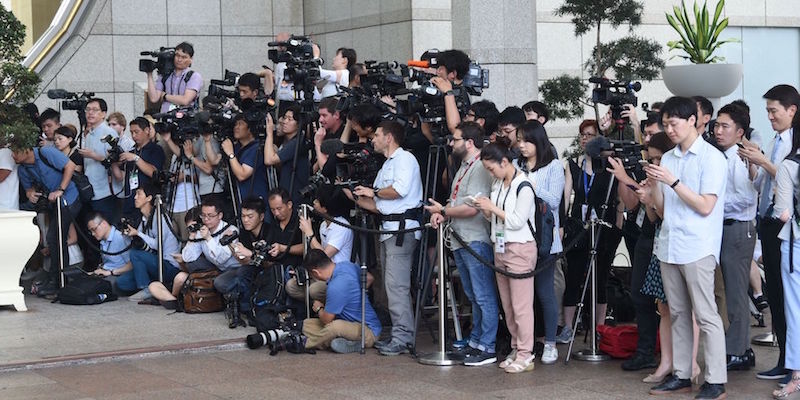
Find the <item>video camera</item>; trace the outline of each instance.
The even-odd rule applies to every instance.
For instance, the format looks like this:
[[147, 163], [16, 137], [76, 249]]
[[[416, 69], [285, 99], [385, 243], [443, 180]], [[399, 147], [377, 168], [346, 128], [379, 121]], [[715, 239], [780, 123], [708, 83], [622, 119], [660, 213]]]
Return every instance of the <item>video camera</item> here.
[[628, 81], [624, 82], [620, 81], [613, 81], [603, 77], [592, 77], [588, 79], [590, 83], [598, 84], [599, 86], [592, 91], [592, 101], [595, 103], [609, 105], [612, 112], [612, 118], [616, 121], [623, 120], [621, 113], [625, 104], [638, 105], [638, 100], [634, 93], [641, 90], [641, 83]]
[[119, 162], [121, 154], [125, 151], [119, 146], [119, 138], [109, 135], [104, 136], [106, 137], [101, 138], [101, 142], [108, 144], [110, 148], [107, 153], [107, 157], [100, 162], [106, 169], [110, 168], [112, 163]]
[[226, 69], [225, 72], [224, 79], [220, 80], [216, 79], [211, 79], [208, 91], [208, 96], [217, 99], [225, 98], [237, 100], [239, 99], [239, 94], [237, 89], [225, 89], [224, 86], [236, 86], [240, 74]]
[[174, 65], [175, 47], [161, 47], [156, 51], [141, 51], [139, 55], [152, 57], [156, 60], [148, 59], [139, 59], [139, 71], [149, 73], [157, 70], [161, 76], [166, 77], [174, 71]]
[[173, 142], [180, 144], [188, 140], [192, 140], [200, 135], [208, 123], [210, 116], [209, 112], [205, 111], [200, 111], [189, 108], [178, 108], [168, 112], [154, 114], [152, 117], [160, 121], [154, 124], [156, 132], [162, 134], [169, 133]]
[[313, 83], [320, 78], [319, 66], [321, 65], [321, 61], [315, 58], [313, 52], [313, 45], [309, 37], [292, 35], [289, 40], [282, 42], [269, 42], [267, 46], [279, 48], [268, 50], [268, 58], [275, 63], [286, 62], [286, 67], [283, 78], [285, 81], [294, 83], [296, 90], [303, 90], [309, 97], [313, 88]]
[[599, 136], [586, 143], [585, 150], [588, 155], [593, 158], [600, 158], [604, 160], [608, 157], [612, 157], [620, 159], [625, 169], [632, 172], [637, 175], [642, 169], [641, 163], [643, 146], [635, 141], [617, 140], [610, 140], [603, 136]]
[[79, 93], [69, 92], [63, 89], [51, 89], [46, 92], [49, 99], [66, 99], [60, 103], [63, 110], [67, 110], [84, 111], [89, 100], [95, 96], [95, 92], [86, 92], [86, 91]]

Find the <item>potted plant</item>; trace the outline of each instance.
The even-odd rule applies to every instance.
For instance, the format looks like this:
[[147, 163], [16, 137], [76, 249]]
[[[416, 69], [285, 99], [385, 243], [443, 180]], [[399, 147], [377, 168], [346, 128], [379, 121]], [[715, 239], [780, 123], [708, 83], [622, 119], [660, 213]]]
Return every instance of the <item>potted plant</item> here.
[[666, 17], [669, 23], [680, 36], [680, 40], [667, 42], [670, 51], [676, 50], [685, 53], [672, 56], [684, 58], [692, 64], [669, 66], [664, 68], [662, 75], [666, 86], [674, 95], [689, 96], [699, 95], [711, 98], [718, 98], [733, 93], [742, 78], [742, 64], [723, 64], [724, 58], [714, 54], [721, 45], [739, 40], [730, 38], [722, 40], [718, 37], [728, 25], [728, 17], [720, 19], [726, 0], [719, 0], [712, 19], [705, 1], [701, 9], [695, 0], [692, 12], [689, 11], [682, 0], [681, 7], [674, 6], [672, 15], [667, 12]]

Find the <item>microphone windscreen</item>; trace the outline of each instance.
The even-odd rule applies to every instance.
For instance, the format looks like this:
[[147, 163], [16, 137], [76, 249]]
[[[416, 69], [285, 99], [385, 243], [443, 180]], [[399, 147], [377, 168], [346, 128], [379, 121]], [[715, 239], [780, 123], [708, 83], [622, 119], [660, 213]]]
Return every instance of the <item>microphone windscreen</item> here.
[[596, 158], [600, 157], [602, 152], [606, 151], [611, 150], [611, 145], [607, 138], [603, 136], [598, 136], [586, 142], [585, 149], [586, 154], [592, 158]]
[[327, 139], [322, 141], [320, 145], [320, 151], [324, 154], [330, 156], [337, 154], [343, 150], [343, 144], [340, 139]]

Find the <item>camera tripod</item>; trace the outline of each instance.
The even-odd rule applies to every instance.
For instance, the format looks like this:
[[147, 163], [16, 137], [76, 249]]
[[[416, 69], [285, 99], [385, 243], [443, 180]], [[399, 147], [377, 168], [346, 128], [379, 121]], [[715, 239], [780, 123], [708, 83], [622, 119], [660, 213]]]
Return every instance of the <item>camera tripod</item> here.
[[[196, 180], [196, 168], [193, 163], [186, 157], [183, 146], [179, 146], [180, 152], [176, 157], [176, 161], [170, 167], [169, 173], [175, 180], [170, 179], [167, 183], [167, 190], [164, 192], [168, 194], [167, 208], [172, 216], [176, 204], [175, 204], [180, 183], [186, 182], [187, 172], [189, 175], [189, 182], [191, 185], [191, 194], [195, 204], [201, 204], [200, 198], [197, 191]], [[188, 208], [188, 199], [185, 199], [187, 210]]]

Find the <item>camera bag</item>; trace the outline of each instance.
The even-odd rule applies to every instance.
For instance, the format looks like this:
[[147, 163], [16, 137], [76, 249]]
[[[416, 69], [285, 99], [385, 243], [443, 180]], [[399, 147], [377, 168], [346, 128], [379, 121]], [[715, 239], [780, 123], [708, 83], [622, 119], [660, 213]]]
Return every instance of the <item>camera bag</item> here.
[[[93, 188], [87, 176], [79, 171], [73, 171], [72, 180], [79, 192], [79, 200], [83, 203], [91, 201], [94, 196]], [[63, 169], [58, 169], [45, 157], [40, 154], [39, 159], [46, 165], [52, 169], [63, 173]]]
[[637, 327], [634, 325], [620, 325], [616, 326], [604, 325], [600, 325], [596, 328], [600, 338], [598, 346], [600, 350], [615, 358], [625, 359], [631, 357], [635, 353], [639, 336]]
[[253, 286], [251, 300], [251, 321], [255, 326], [259, 332], [265, 332], [271, 329], [276, 329], [280, 327], [280, 319], [279, 314], [287, 309], [286, 304], [285, 279], [285, 270], [283, 266], [278, 264], [267, 265], [259, 271], [253, 282]]
[[97, 276], [86, 275], [80, 274], [68, 279], [64, 287], [58, 290], [57, 296], [52, 302], [61, 302], [62, 304], [79, 305], [92, 305], [117, 300], [117, 296], [113, 292], [111, 282]]
[[216, 269], [200, 271], [190, 273], [183, 285], [179, 294], [178, 304], [179, 310], [188, 313], [210, 313], [222, 311], [225, 307], [223, 296], [215, 288], [213, 284], [214, 279], [220, 275], [220, 271]]

